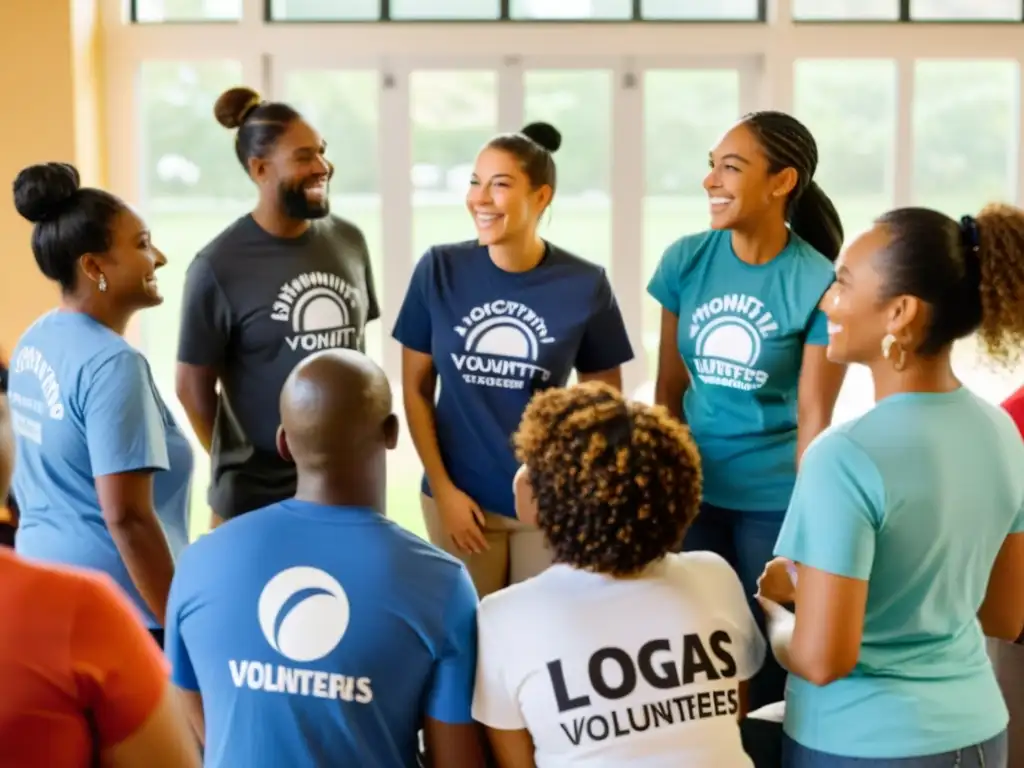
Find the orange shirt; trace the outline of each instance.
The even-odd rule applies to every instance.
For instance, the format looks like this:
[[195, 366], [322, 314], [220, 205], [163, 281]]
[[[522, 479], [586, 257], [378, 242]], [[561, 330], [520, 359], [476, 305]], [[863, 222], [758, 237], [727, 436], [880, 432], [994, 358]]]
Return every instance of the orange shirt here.
[[1024, 437], [1024, 386], [1012, 395], [1002, 404], [1004, 409], [1006, 409], [1018, 427]]
[[[137, 615], [136, 609], [104, 575], [40, 566], [23, 560], [0, 548], [0, 768], [90, 767], [95, 750], [115, 745], [136, 731], [155, 710], [168, 682], [169, 668], [162, 654]], [[96, 738], [91, 735], [87, 712], [95, 726]]]

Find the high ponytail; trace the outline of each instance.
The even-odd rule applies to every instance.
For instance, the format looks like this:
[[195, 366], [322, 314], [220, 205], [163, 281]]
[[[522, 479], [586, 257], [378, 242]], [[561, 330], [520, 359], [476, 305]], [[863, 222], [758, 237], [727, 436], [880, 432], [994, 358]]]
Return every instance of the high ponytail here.
[[805, 190], [791, 202], [788, 218], [791, 230], [831, 261], [836, 261], [844, 240], [844, 233], [840, 217], [832, 201], [815, 181], [811, 180]]
[[832, 202], [813, 179], [818, 163], [817, 145], [810, 131], [797, 118], [782, 112], [769, 110], [749, 113], [740, 121], [751, 130], [761, 145], [771, 173], [777, 173], [786, 168], [793, 168], [797, 174], [797, 182], [787, 199], [786, 218], [794, 232], [832, 262], [837, 258], [843, 242], [844, 234], [840, 218]]

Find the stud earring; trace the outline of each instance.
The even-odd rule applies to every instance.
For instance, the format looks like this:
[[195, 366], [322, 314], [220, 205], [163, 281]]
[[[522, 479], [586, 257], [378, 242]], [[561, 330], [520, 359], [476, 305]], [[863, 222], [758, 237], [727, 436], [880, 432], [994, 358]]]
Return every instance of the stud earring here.
[[107, 292], [108, 285], [105, 277], [102, 273], [98, 280], [98, 290], [101, 292]]

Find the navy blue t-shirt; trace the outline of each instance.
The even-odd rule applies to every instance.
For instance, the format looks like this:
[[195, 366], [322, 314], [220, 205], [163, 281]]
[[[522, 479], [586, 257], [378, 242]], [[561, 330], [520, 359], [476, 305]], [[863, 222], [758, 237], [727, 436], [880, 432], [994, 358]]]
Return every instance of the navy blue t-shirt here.
[[[484, 509], [514, 518], [512, 480], [518, 467], [510, 441], [534, 392], [565, 385], [574, 367], [580, 373], [594, 373], [619, 367], [633, 358], [633, 351], [605, 269], [548, 243], [545, 256], [534, 269], [517, 273], [506, 272], [493, 263], [486, 247], [473, 241], [432, 247], [418, 262], [392, 334], [404, 347], [432, 356], [441, 386], [435, 414], [437, 436], [442, 460], [453, 483]], [[423, 492], [431, 493], [424, 476]]]
[[169, 597], [165, 645], [176, 686], [202, 694], [206, 732], [205, 765], [209, 768], [274, 768], [327, 765], [408, 768], [417, 765], [418, 733], [425, 717], [451, 724], [471, 724], [471, 703], [475, 676], [477, 595], [464, 565], [370, 509], [331, 507], [291, 499], [241, 516], [196, 541], [180, 557]]

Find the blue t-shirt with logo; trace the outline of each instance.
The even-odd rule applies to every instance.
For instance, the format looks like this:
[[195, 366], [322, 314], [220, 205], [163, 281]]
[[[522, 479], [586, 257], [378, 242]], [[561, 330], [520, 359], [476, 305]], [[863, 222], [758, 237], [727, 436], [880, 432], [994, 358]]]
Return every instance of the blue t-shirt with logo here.
[[667, 249], [648, 285], [648, 292], [662, 307], [678, 316], [678, 347], [692, 380], [683, 398], [683, 411], [701, 455], [704, 477], [704, 501], [715, 506], [742, 511], [782, 511], [788, 503], [796, 475], [798, 385], [805, 344], [827, 346], [827, 319], [817, 306], [833, 279], [833, 264], [793, 232], [785, 249], [769, 262], [754, 266], [741, 260], [732, 249], [731, 231], [717, 230], [682, 238]]
[[792, 675], [787, 680], [785, 730], [796, 741], [812, 749], [848, 757], [899, 758], [942, 753], [989, 740], [1007, 727], [1008, 715], [977, 618], [995, 558], [1008, 535], [1024, 531], [1024, 443], [1007, 413], [962, 388], [948, 393], [908, 393], [887, 397], [861, 418], [825, 431], [807, 448], [775, 553], [830, 574], [869, 582], [860, 656], [852, 674], [821, 688]]
[[200, 539], [182, 554], [171, 589], [165, 645], [176, 686], [202, 694], [206, 734], [205, 765], [211, 768], [349, 765], [382, 768], [415, 767], [419, 732], [425, 717], [451, 724], [470, 724], [476, 657], [476, 593], [464, 565], [374, 511], [288, 500], [232, 520]]
[[131, 472], [153, 472], [153, 498], [155, 510], [175, 556], [187, 545], [189, 496], [193, 457], [189, 443], [160, 396], [145, 358], [116, 332], [79, 312], [52, 311], [39, 318], [21, 337], [11, 357], [8, 393], [17, 457], [12, 486], [21, 514], [15, 548], [25, 557], [101, 571], [112, 577], [135, 603], [149, 627], [160, 626], [135, 587], [105, 523], [96, 490], [96, 477]]
[[[435, 413], [437, 437], [444, 465], [454, 485], [490, 512], [515, 517], [512, 481], [518, 467], [510, 440], [530, 399], [539, 390], [565, 386], [574, 368], [580, 373], [594, 373], [616, 368], [634, 358], [632, 348], [605, 270], [548, 243], [544, 259], [532, 270], [516, 273], [506, 272], [493, 263], [486, 247], [470, 242], [432, 247], [417, 264], [392, 335], [406, 348], [432, 356], [441, 387]], [[431, 493], [424, 477], [423, 491]]]

